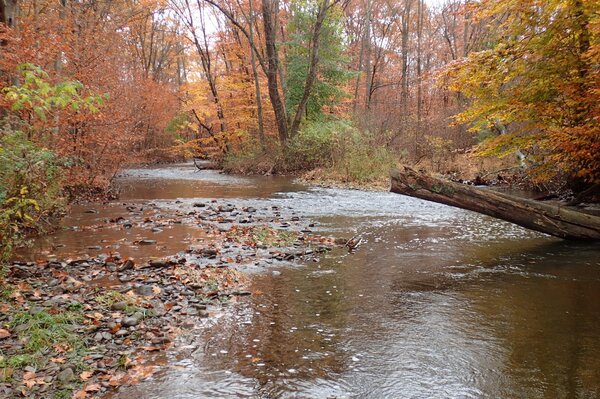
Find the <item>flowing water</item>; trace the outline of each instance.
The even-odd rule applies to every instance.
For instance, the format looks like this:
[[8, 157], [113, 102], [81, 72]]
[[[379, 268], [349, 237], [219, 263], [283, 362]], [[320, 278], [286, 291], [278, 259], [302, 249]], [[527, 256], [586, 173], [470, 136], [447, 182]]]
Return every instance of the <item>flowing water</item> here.
[[[120, 388], [116, 398], [398, 398], [600, 398], [600, 247], [596, 244], [576, 244], [557, 240], [481, 215], [394, 194], [303, 187], [284, 177], [237, 178], [210, 171], [196, 171], [191, 165], [174, 165], [160, 168], [131, 170], [119, 179], [123, 194], [120, 201], [95, 208], [99, 213], [85, 213], [87, 207], [76, 208], [65, 224], [87, 225], [118, 214], [129, 204], [140, 204], [140, 214], [168, 214], [175, 209], [186, 209], [197, 199], [230, 198], [237, 203], [265, 206], [275, 205], [315, 222], [320, 232], [345, 237], [360, 235], [365, 242], [356, 253], [332, 252], [318, 262], [280, 265], [253, 275], [252, 289], [256, 294], [237, 303], [219, 317], [204, 323], [182, 340], [181, 348], [166, 354], [167, 366], [140, 385]], [[150, 233], [133, 229], [127, 239], [110, 230], [97, 233], [91, 239], [86, 231], [66, 231], [37, 244], [33, 253], [61, 253], [90, 252], [92, 241], [101, 239], [105, 248], [138, 252], [138, 256], [148, 255], [149, 248], [131, 249], [129, 242]], [[181, 250], [201, 232], [183, 224], [157, 234], [159, 245], [150, 254]]]

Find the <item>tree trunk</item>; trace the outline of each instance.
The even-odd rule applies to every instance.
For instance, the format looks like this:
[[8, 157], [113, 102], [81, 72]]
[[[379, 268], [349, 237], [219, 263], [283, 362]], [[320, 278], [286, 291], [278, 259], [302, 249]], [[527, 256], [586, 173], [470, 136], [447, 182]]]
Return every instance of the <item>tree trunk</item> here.
[[276, 41], [276, 20], [279, 9], [279, 0], [263, 0], [262, 5], [263, 22], [265, 38], [265, 43], [267, 59], [267, 65], [266, 72], [268, 84], [268, 92], [275, 115], [280, 143], [284, 146], [288, 137], [288, 130], [286, 112], [279, 92], [278, 75], [278, 69], [279, 59]]
[[402, 70], [401, 85], [401, 93], [402, 101], [401, 106], [402, 114], [403, 128], [407, 129], [408, 113], [409, 81], [408, 79], [409, 69], [409, 51], [410, 21], [410, 17], [412, 2], [412, 0], [405, 0], [404, 5], [404, 9], [401, 18], [401, 24], [402, 28], [401, 35]]
[[0, 0], [0, 23], [5, 24], [8, 28], [12, 28], [16, 26], [16, 20], [18, 13], [18, 4], [17, 0]]
[[[255, 54], [252, 47], [250, 51], [251, 59], [251, 64], [253, 75], [255, 90], [255, 98], [257, 111], [258, 125], [258, 132], [261, 148], [265, 151], [266, 145], [264, 130], [264, 122], [260, 86], [259, 77], [256, 64]], [[253, 1], [249, 0], [249, 39], [251, 47], [255, 46], [254, 41], [254, 14]]]
[[563, 206], [543, 203], [490, 190], [451, 182], [417, 172], [405, 166], [402, 170], [393, 170], [391, 177], [391, 192], [397, 193], [473, 211], [511, 222], [523, 227], [565, 239], [582, 240], [600, 240], [600, 217], [570, 209]]
[[364, 65], [366, 74], [365, 87], [365, 109], [369, 110], [371, 105], [370, 102], [371, 98], [370, 94], [372, 91], [372, 83], [371, 60], [371, 30], [372, 6], [373, 0], [368, 0], [367, 5], [367, 13], [365, 21], [365, 35], [363, 41], [365, 48], [365, 65]]
[[424, 0], [418, 0], [417, 3], [417, 73], [417, 117], [414, 142], [415, 159], [419, 159], [420, 156], [419, 145], [422, 133], [421, 122], [422, 124], [422, 40], [424, 16]]

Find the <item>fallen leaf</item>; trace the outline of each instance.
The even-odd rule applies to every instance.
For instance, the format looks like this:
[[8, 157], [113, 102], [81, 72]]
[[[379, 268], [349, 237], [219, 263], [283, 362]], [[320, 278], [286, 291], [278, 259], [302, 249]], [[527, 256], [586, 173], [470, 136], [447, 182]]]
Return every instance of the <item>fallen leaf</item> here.
[[94, 392], [99, 391], [101, 387], [99, 383], [92, 383], [84, 386], [84, 391], [89, 392]]
[[158, 351], [160, 351], [162, 348], [158, 346], [147, 346], [143, 347], [143, 349], [149, 352]]
[[65, 363], [66, 359], [62, 357], [52, 357], [54, 358], [50, 358], [50, 361], [54, 363], [62, 364]]
[[88, 380], [93, 374], [93, 371], [83, 371], [80, 375], [81, 380], [84, 381]]
[[114, 334], [121, 329], [121, 324], [119, 323], [117, 323], [114, 327], [110, 329], [110, 331], [113, 335]]
[[74, 394], [73, 399], [85, 399], [87, 396], [87, 391], [86, 393], [83, 389], [78, 391]]
[[33, 372], [26, 372], [23, 374], [23, 378], [24, 380], [28, 380], [35, 379], [35, 373]]
[[9, 331], [5, 329], [0, 329], [0, 339], [4, 339], [10, 337], [11, 335]]

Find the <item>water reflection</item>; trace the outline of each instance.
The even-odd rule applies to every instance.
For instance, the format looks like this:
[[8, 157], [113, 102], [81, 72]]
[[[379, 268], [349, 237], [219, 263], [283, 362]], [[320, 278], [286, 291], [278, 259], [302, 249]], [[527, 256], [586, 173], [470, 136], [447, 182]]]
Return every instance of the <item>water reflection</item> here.
[[[258, 207], [275, 205], [313, 219], [321, 231], [350, 236], [359, 233], [366, 242], [355, 255], [337, 251], [324, 257], [321, 262], [281, 267], [276, 276], [267, 271], [254, 277], [253, 286], [258, 293], [227, 309], [219, 318], [183, 337], [181, 350], [169, 353], [169, 365], [144, 384], [119, 389], [116, 398], [232, 398], [236, 397], [289, 398], [589, 398], [600, 397], [600, 250], [597, 245], [566, 243], [479, 215], [388, 193], [366, 193], [348, 190], [308, 189], [281, 178], [237, 179], [178, 165], [165, 170], [153, 168], [134, 171], [122, 179], [124, 202], [143, 204], [146, 212], [168, 216], [169, 212], [188, 209], [197, 198], [226, 197]], [[85, 225], [124, 211], [121, 203], [99, 209], [100, 214], [77, 213], [67, 223]], [[173, 226], [164, 240], [166, 245], [176, 246], [201, 237], [200, 232]], [[67, 233], [58, 240], [69, 240], [72, 247], [85, 246], [88, 242]], [[143, 233], [132, 231], [132, 239]]]

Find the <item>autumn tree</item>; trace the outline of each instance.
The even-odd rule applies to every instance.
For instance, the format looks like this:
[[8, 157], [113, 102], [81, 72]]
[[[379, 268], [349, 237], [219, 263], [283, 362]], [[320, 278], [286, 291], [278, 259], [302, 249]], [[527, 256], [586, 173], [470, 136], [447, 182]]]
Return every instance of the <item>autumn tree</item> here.
[[526, 156], [538, 179], [547, 180], [553, 177], [565, 175], [570, 182], [580, 179], [593, 184], [600, 183], [600, 128], [598, 124], [600, 76], [600, 31], [599, 4], [597, 0], [569, 0], [504, 2], [499, 0], [485, 0], [473, 5], [475, 16], [493, 26], [493, 38], [486, 49], [472, 53], [449, 66], [446, 76], [451, 80], [453, 89], [462, 93], [471, 100], [468, 109], [457, 116], [458, 123], [470, 123], [472, 131], [492, 136], [485, 144], [482, 152], [486, 154], [506, 155], [518, 150]]

